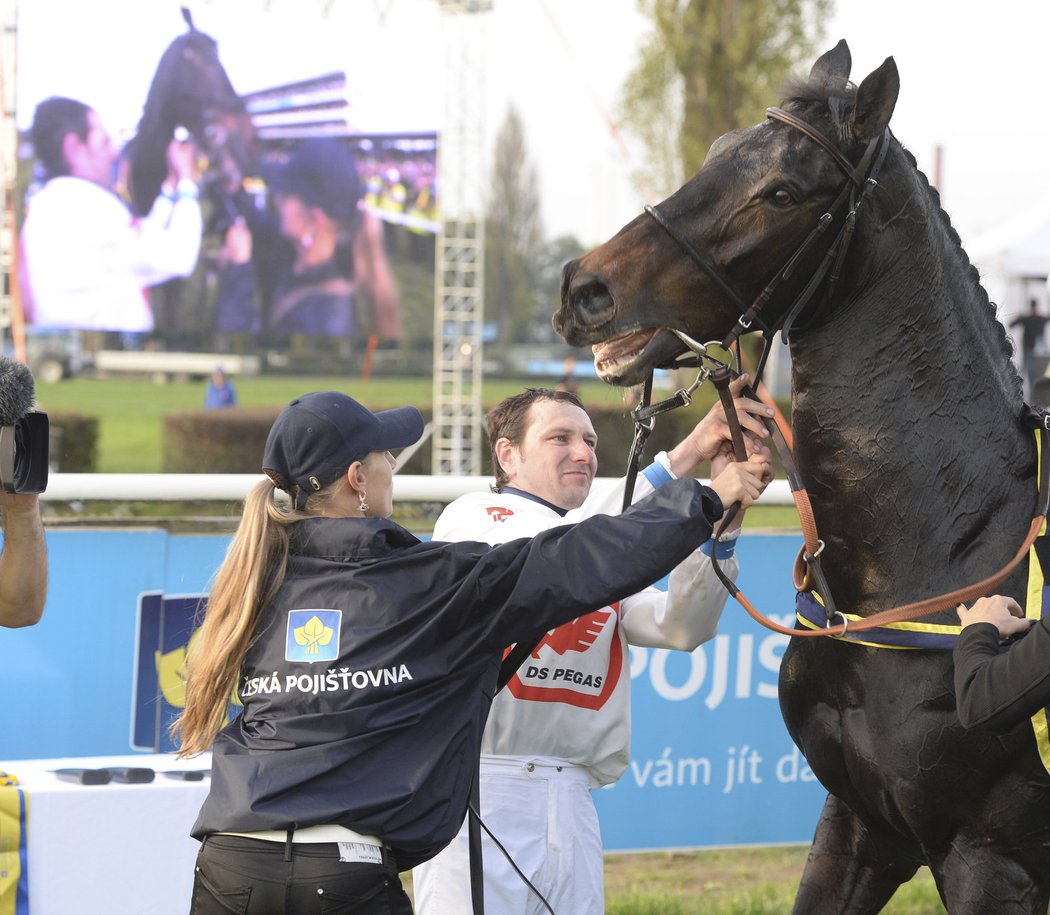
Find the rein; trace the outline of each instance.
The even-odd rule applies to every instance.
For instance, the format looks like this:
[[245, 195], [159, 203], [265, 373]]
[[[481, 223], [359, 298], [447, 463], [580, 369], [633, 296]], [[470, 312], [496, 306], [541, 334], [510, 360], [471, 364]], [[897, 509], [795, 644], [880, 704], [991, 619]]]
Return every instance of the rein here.
[[[716, 575], [730, 593], [756, 622], [771, 630], [794, 637], [844, 636], [849, 632], [860, 632], [930, 615], [985, 595], [1008, 577], [1028, 555], [1031, 547], [1043, 529], [1050, 501], [1050, 417], [1044, 416], [1039, 426], [1039, 478], [1037, 486], [1037, 509], [1024, 540], [1012, 558], [997, 572], [972, 584], [943, 594], [880, 611], [860, 620], [851, 620], [836, 609], [820, 563], [825, 544], [818, 536], [809, 498], [778, 420], [764, 419], [781, 457], [803, 529], [804, 543], [793, 568], [793, 584], [798, 592], [815, 592], [821, 599], [828, 619], [827, 628], [811, 630], [785, 627], [763, 615], [722, 571], [713, 552], [711, 558]], [[734, 453], [739, 461], [744, 448], [743, 435], [728, 388], [731, 375], [727, 370], [724, 379], [712, 376], [729, 423], [734, 443]], [[739, 507], [737, 502], [719, 530], [725, 528]], [[744, 391], [745, 396], [758, 399], [748, 386]], [[842, 620], [841, 627], [830, 622], [837, 616]]]
[[[829, 296], [838, 280], [860, 209], [878, 186], [877, 177], [889, 149], [889, 128], [868, 144], [859, 166], [855, 166], [822, 134], [797, 116], [777, 108], [768, 108], [766, 117], [783, 122], [803, 133], [831, 156], [847, 180], [814, 228], [750, 306], [746, 305], [693, 244], [651, 205], [644, 209], [742, 313], [720, 345], [731, 356], [724, 362], [708, 354], [708, 345], [698, 343], [682, 333], [672, 330], [695, 356], [674, 365], [701, 367], [694, 385], [655, 405], [649, 406], [653, 375], [648, 376], [642, 401], [631, 414], [637, 428], [630, 452], [624, 508], [630, 505], [642, 450], [658, 414], [690, 403], [692, 393], [708, 376], [716, 388], [730, 429], [736, 461], [747, 460], [744, 437], [728, 386], [732, 379], [731, 350], [741, 334], [759, 322], [765, 341], [754, 382], [757, 387], [775, 333], [781, 326], [785, 342], [794, 323], [826, 277]], [[1043, 417], [1040, 429], [1040, 476], [1038, 488], [1038, 510], [1019, 549], [1000, 571], [968, 586], [941, 595], [883, 610], [861, 620], [851, 620], [836, 609], [819, 560], [826, 544], [819, 537], [808, 494], [800, 476], [790, 446], [791, 431], [780, 427], [781, 417], [763, 419], [783, 463], [805, 540], [792, 572], [795, 590], [816, 592], [821, 598], [828, 618], [827, 628], [810, 630], [782, 626], [759, 612], [721, 568], [713, 550], [711, 558], [714, 571], [727, 590], [761, 626], [792, 637], [838, 637], [932, 614], [987, 594], [1018, 567], [1043, 529], [1050, 500], [1050, 417]], [[759, 317], [779, 285], [787, 279], [833, 221], [848, 197], [849, 209], [839, 231], [826, 250], [823, 259], [782, 319], [769, 328]], [[716, 535], [722, 534], [741, 508], [738, 501], [728, 510]], [[741, 393], [752, 399], [759, 399], [750, 385]], [[836, 616], [842, 619], [841, 626], [830, 623]]]

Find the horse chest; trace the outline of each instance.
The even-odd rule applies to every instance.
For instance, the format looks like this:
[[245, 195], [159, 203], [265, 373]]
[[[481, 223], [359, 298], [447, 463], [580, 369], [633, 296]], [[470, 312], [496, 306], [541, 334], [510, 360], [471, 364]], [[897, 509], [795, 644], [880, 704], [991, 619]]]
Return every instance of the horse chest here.
[[870, 786], [887, 778], [896, 779], [907, 769], [919, 778], [919, 748], [927, 736], [952, 725], [954, 717], [950, 654], [879, 649], [832, 640], [794, 640], [788, 645], [781, 667], [780, 701], [787, 728], [825, 786], [837, 785], [838, 792], [855, 790], [858, 783]]

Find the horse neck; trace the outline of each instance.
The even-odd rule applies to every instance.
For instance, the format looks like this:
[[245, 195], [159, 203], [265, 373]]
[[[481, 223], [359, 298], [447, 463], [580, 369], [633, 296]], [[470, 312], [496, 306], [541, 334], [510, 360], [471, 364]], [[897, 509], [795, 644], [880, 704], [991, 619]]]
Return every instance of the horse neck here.
[[1004, 332], [924, 178], [899, 156], [894, 164], [911, 184], [904, 195], [884, 194], [861, 219], [838, 294], [835, 313], [796, 338], [793, 347], [793, 420], [800, 471], [810, 493], [820, 534], [828, 545], [824, 562], [832, 592], [843, 609], [863, 613], [953, 589], [996, 571], [1017, 550], [1034, 508], [1034, 449], [1018, 418], [1022, 408], [1019, 380], [1009, 358]]

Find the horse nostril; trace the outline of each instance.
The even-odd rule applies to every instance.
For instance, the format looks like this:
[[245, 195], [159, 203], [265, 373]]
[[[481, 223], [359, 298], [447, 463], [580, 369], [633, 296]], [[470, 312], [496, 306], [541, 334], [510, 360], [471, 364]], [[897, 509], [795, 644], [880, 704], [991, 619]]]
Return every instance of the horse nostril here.
[[555, 330], [573, 346], [585, 345], [588, 332], [593, 328], [610, 320], [616, 308], [607, 287], [596, 275], [579, 271], [580, 260], [574, 260], [565, 265], [562, 276], [561, 305], [552, 320]]
[[570, 304], [581, 322], [588, 325], [594, 325], [608, 321], [615, 309], [612, 297], [606, 285], [595, 276], [580, 276], [575, 278], [570, 289]]

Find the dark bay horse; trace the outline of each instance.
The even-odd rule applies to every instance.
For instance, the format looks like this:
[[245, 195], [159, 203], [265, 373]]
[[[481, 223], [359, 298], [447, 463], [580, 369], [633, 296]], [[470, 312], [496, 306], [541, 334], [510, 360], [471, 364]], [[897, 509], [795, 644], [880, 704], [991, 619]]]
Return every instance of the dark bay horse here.
[[[1007, 336], [932, 187], [888, 129], [900, 85], [892, 57], [856, 86], [849, 81], [851, 54], [841, 41], [761, 124], [727, 134], [713, 146], [702, 169], [686, 185], [595, 250], [566, 265], [555, 327], [572, 346], [592, 344], [599, 376], [612, 384], [635, 384], [685, 351], [674, 329], [698, 341], [725, 340], [744, 309], [769, 332], [788, 321], [793, 365], [793, 422], [797, 461], [824, 542], [823, 569], [839, 609], [859, 616], [951, 591], [995, 573], [1016, 553], [1037, 510], [1037, 454]], [[792, 638], [781, 667], [780, 700], [787, 728], [828, 792], [794, 908], [799, 913], [876, 913], [921, 864], [929, 865], [947, 909], [954, 913], [1046, 913], [1050, 891], [1050, 777], [1041, 763], [1031, 725], [1001, 737], [962, 728], [955, 713], [951, 651], [886, 649], [825, 638]], [[998, 589], [1025, 602], [1027, 561]], [[950, 609], [925, 621], [958, 626]]]
[[167, 151], [178, 130], [185, 131], [201, 160], [200, 196], [206, 219], [201, 262], [195, 277], [171, 280], [152, 289], [151, 300], [158, 331], [198, 338], [194, 345], [204, 345], [202, 338], [215, 323], [208, 291], [213, 285], [215, 253], [221, 249], [227, 228], [250, 206], [244, 202], [243, 179], [257, 175], [259, 154], [257, 132], [243, 100], [238, 96], [220, 60], [216, 40], [197, 29], [187, 8], [181, 11], [189, 30], [175, 38], [162, 54], [152, 78], [136, 133], [122, 153], [127, 161], [127, 193], [133, 209], [139, 216], [149, 212], [168, 174]]
[[184, 128], [207, 161], [203, 177], [206, 191], [214, 195], [232, 195], [240, 186], [243, 177], [254, 175], [259, 153], [255, 128], [243, 101], [236, 92], [219, 58], [217, 42], [210, 36], [196, 29], [188, 9], [181, 10], [189, 31], [174, 39], [162, 55], [152, 79], [136, 134], [129, 144], [129, 191], [135, 211], [141, 214], [148, 213], [167, 174], [166, 152], [178, 128]]

